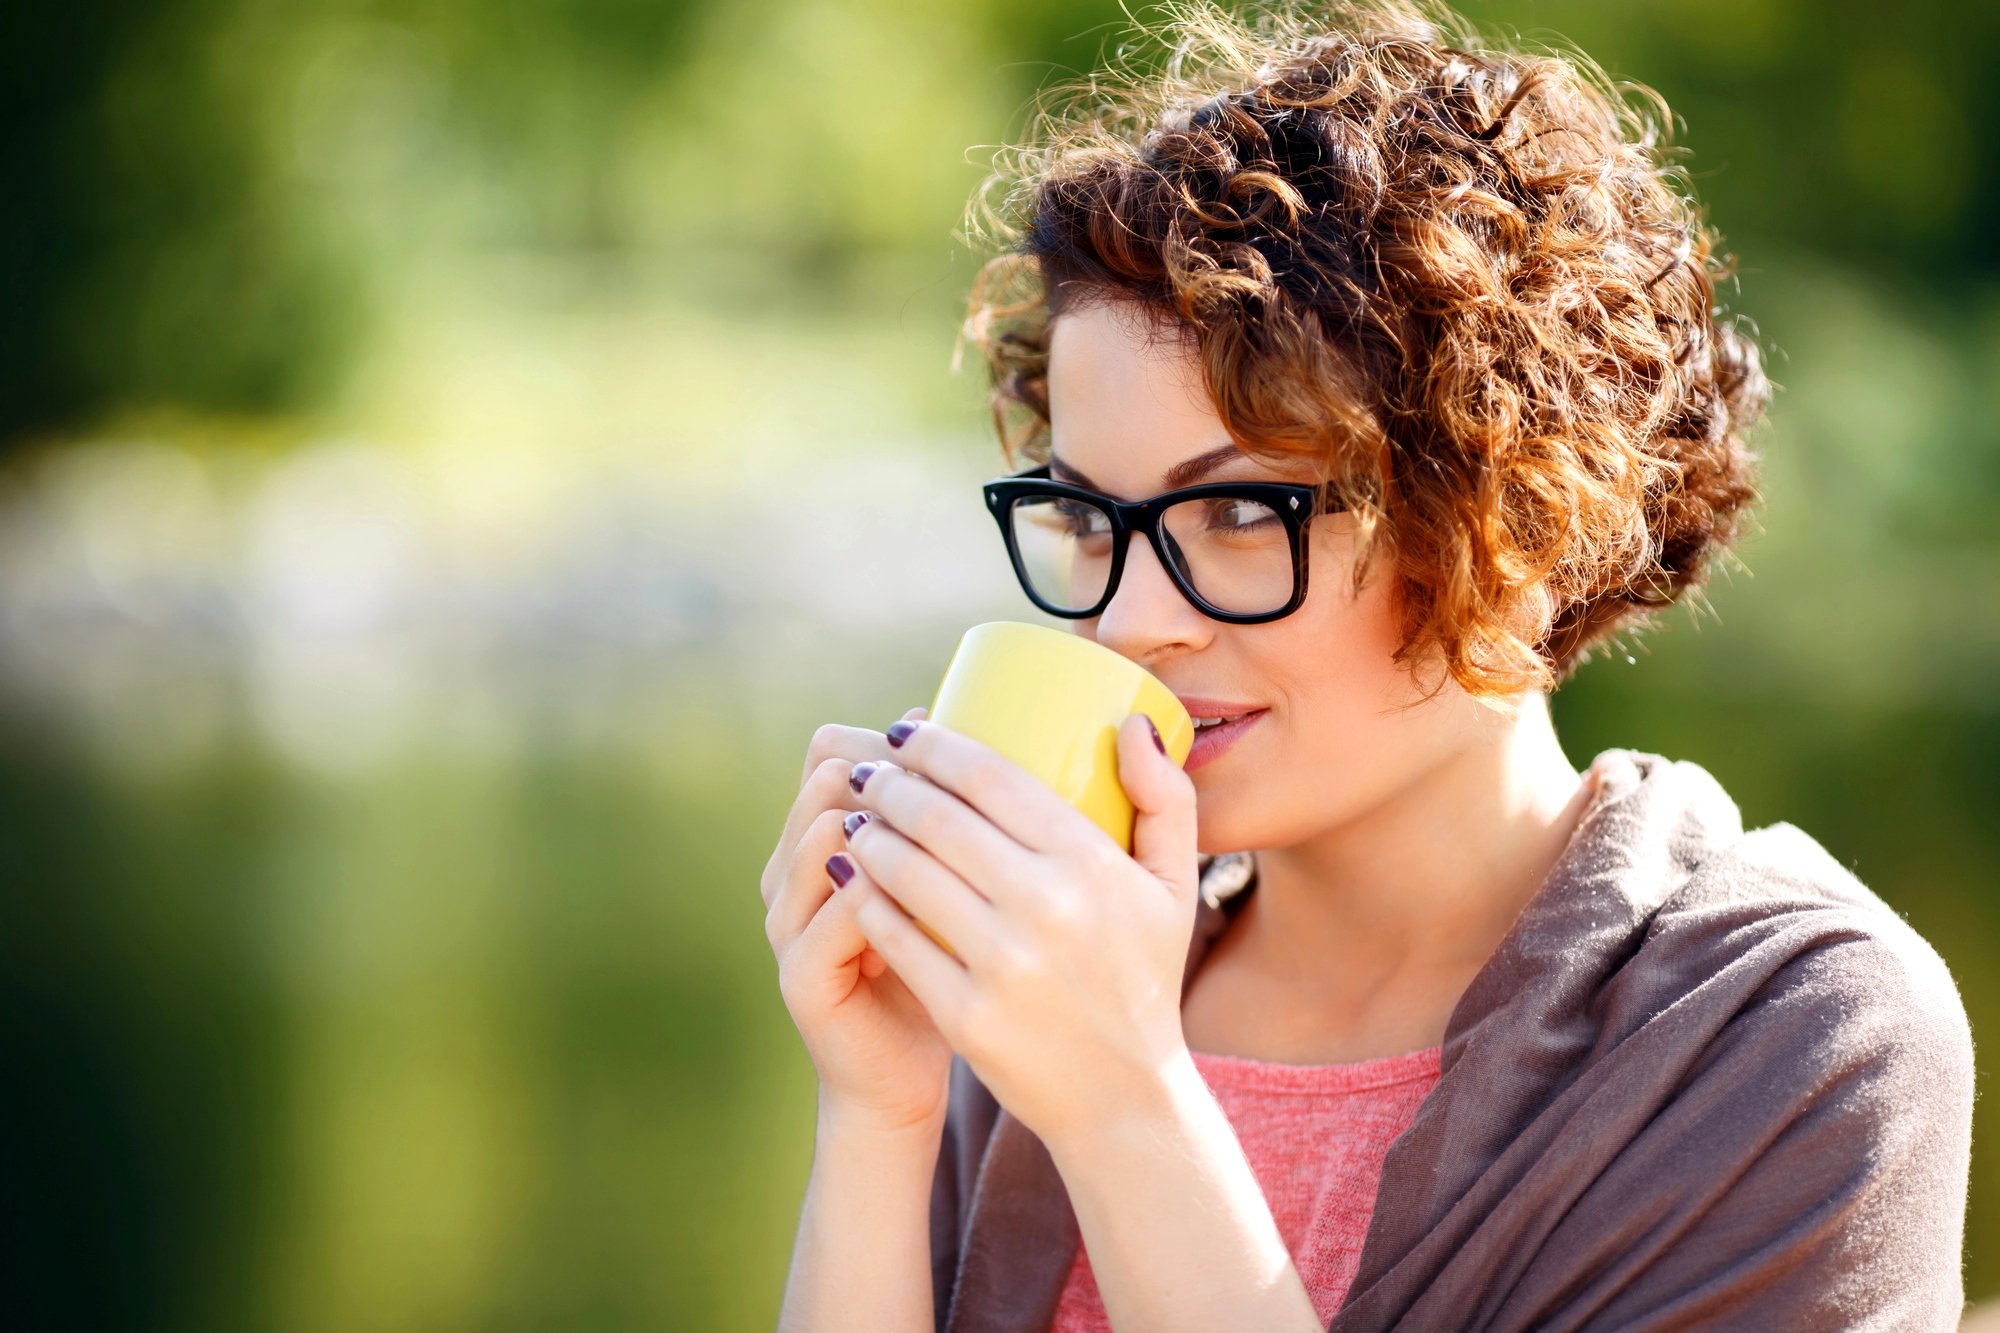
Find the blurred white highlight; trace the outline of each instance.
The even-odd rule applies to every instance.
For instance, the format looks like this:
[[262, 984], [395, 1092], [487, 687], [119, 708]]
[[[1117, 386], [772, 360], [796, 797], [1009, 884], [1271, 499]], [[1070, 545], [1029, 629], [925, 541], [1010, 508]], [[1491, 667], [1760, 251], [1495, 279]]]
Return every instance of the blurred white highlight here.
[[625, 741], [661, 712], [657, 696], [698, 694], [712, 708], [774, 688], [796, 690], [948, 638], [976, 620], [1026, 613], [979, 495], [978, 445], [913, 442], [689, 476], [666, 459], [562, 464], [547, 455], [494, 460], [473, 449], [410, 451], [333, 439], [273, 459], [229, 450], [202, 456], [159, 442], [102, 444], [62, 452], [24, 472], [0, 512], [0, 664], [6, 688], [52, 725], [79, 728], [116, 762], [148, 767], [192, 761], [233, 737], [255, 739], [308, 770], [363, 770], [420, 743], [506, 748], [527, 741], [590, 744]]

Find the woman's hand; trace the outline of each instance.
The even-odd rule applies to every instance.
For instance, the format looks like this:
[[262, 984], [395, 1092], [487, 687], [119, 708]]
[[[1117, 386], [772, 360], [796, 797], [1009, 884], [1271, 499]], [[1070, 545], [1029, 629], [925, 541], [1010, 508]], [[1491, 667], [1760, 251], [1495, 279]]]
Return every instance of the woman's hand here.
[[891, 751], [882, 733], [831, 726], [818, 731], [808, 753], [801, 791], [762, 878], [767, 934], [778, 960], [781, 992], [813, 1059], [820, 1081], [819, 1118], [813, 1165], [779, 1324], [782, 1333], [928, 1333], [933, 1328], [928, 1203], [947, 1093], [950, 1050], [922, 1007], [862, 936], [854, 920], [858, 896], [838, 883], [851, 875], [844, 825], [857, 806], [849, 779], [857, 763], [885, 758]]
[[[897, 724], [889, 732], [895, 760], [857, 765], [851, 775], [865, 808], [881, 816], [854, 833], [856, 922], [995, 1096], [1046, 1143], [1068, 1190], [1112, 1326], [1170, 1333], [1229, 1327], [1303, 1333], [1322, 1328], [1234, 1134], [1187, 1053], [1180, 1020], [1181, 984], [1197, 900], [1195, 802], [1191, 781], [1167, 759], [1148, 720], [1134, 716], [1118, 733], [1120, 779], [1138, 811], [1132, 856], [1021, 768], [942, 726]], [[899, 909], [905, 909], [952, 946], [942, 949]]]
[[[1160, 1100], [1167, 1083], [1188, 1065], [1180, 1018], [1181, 983], [1198, 893], [1192, 782], [1166, 756], [1149, 719], [1137, 714], [1124, 723], [1118, 738], [1121, 781], [1138, 811], [1132, 856], [1030, 774], [976, 742], [936, 725], [901, 723], [889, 729], [894, 761], [861, 763], [850, 774], [862, 807], [880, 816], [854, 832], [850, 848], [862, 871], [843, 893], [855, 899], [854, 920], [1000, 1102], [1052, 1146], [1065, 1135]], [[898, 904], [951, 945], [948, 954], [898, 909]]]
[[[781, 994], [805, 1041], [819, 1077], [822, 1114], [884, 1130], [936, 1128], [943, 1116], [951, 1050], [915, 997], [864, 938], [854, 918], [862, 896], [837, 884], [837, 874], [847, 870], [845, 821], [860, 807], [849, 779], [857, 764], [886, 759], [892, 751], [882, 733], [829, 725], [816, 733], [808, 753], [801, 790], [761, 880], [767, 935], [778, 962]], [[905, 722], [924, 716], [914, 709]]]

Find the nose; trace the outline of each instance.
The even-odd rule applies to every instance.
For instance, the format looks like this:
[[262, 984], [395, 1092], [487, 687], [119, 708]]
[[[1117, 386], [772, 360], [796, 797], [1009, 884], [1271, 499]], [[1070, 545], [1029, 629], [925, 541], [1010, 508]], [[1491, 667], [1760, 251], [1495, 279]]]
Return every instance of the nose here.
[[1184, 597], [1168, 575], [1146, 537], [1136, 532], [1130, 535], [1125, 566], [1115, 596], [1096, 620], [1091, 638], [1136, 663], [1147, 666], [1206, 646], [1211, 641], [1217, 624], [1201, 613]]

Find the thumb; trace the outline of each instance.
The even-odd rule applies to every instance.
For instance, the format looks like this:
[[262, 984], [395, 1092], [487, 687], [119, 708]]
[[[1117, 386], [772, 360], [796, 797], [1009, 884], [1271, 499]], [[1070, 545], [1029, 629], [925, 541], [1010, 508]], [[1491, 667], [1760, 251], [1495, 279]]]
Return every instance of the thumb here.
[[1198, 877], [1196, 867], [1196, 801], [1192, 780], [1167, 756], [1152, 720], [1140, 712], [1128, 717], [1118, 733], [1119, 779], [1137, 812], [1134, 833], [1133, 859], [1184, 896], [1192, 898]]

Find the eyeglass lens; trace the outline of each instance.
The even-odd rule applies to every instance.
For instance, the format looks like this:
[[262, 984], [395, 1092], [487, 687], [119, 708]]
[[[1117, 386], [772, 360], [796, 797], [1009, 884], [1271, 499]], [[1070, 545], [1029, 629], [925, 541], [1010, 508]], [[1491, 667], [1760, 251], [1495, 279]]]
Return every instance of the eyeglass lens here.
[[[1289, 534], [1280, 516], [1264, 503], [1244, 498], [1216, 496], [1186, 500], [1170, 506], [1160, 518], [1161, 543], [1182, 579], [1210, 606], [1227, 614], [1260, 615], [1279, 610], [1291, 599], [1295, 574]], [[1102, 599], [1112, 567], [1114, 537], [1110, 515], [1085, 501], [1053, 496], [1028, 498], [1014, 504], [1011, 515], [1014, 539], [1028, 583], [1041, 601], [1061, 610], [1083, 611]]]

